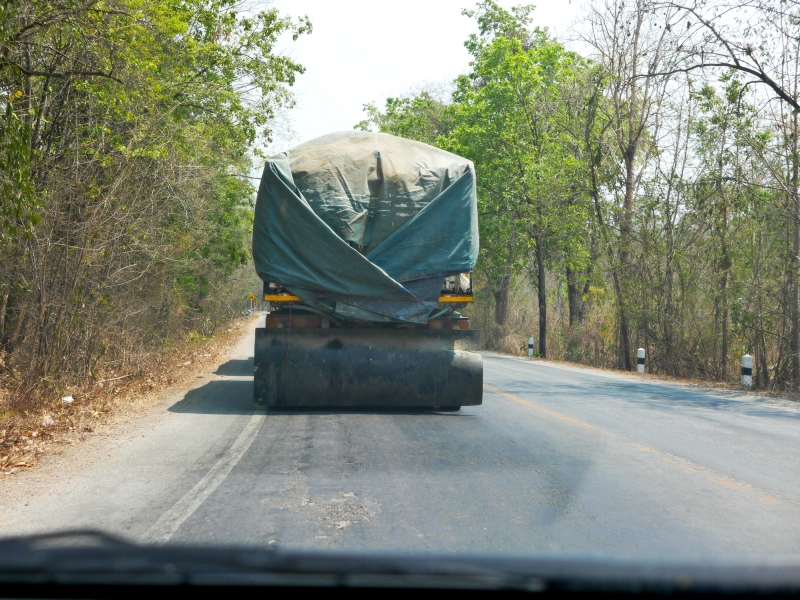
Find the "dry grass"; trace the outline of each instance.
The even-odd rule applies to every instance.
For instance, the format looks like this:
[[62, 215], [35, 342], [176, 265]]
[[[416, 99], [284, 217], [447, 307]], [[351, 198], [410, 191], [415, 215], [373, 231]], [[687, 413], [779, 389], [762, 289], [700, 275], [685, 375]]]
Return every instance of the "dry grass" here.
[[[63, 403], [61, 397], [32, 399], [21, 404], [40, 408], [0, 412], [0, 475], [9, 474], [36, 466], [43, 455], [60, 453], [65, 447], [75, 444], [101, 432], [106, 426], [125, 421], [143, 413], [157, 404], [163, 394], [207, 374], [240, 339], [255, 316], [235, 320], [228, 329], [212, 338], [199, 341], [188, 336], [172, 347], [151, 356], [148, 362], [140, 366], [139, 373], [119, 375], [88, 383], [79, 388], [67, 388], [65, 393], [73, 397], [73, 403]], [[0, 407], [8, 407], [11, 391], [0, 387]]]
[[518, 355], [522, 352], [524, 356], [527, 351], [528, 338], [521, 334], [506, 332], [505, 334], [498, 337], [492, 345], [491, 350], [506, 354]]

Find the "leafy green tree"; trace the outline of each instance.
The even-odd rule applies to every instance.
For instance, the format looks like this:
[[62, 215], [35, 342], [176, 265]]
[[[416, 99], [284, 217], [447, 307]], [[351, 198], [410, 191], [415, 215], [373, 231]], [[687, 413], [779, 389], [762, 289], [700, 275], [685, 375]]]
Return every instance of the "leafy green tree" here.
[[17, 233], [21, 230], [27, 233], [38, 221], [40, 216], [35, 212], [37, 204], [31, 179], [30, 166], [30, 128], [25, 122], [21, 121], [13, 109], [12, 99], [6, 101], [4, 114], [0, 115], [0, 199], [0, 243], [7, 240], [8, 235]]
[[492, 1], [479, 3], [477, 10], [464, 13], [478, 20], [479, 33], [471, 36], [465, 45], [473, 57], [471, 73], [459, 78], [449, 112], [452, 129], [444, 144], [448, 149], [473, 159], [478, 173], [483, 255], [482, 264], [494, 289], [497, 324], [504, 325], [507, 318], [509, 289], [513, 275], [529, 270], [534, 275], [538, 298], [539, 330], [539, 353], [547, 356], [547, 264], [574, 259], [575, 240], [585, 237], [585, 204], [577, 198], [572, 183], [577, 165], [556, 124], [556, 116], [559, 110], [559, 86], [571, 77], [572, 70], [581, 66], [578, 58], [540, 29], [528, 30], [531, 6], [506, 11]]
[[363, 108], [368, 117], [354, 127], [365, 131], [376, 130], [435, 145], [440, 137], [447, 137], [450, 126], [447, 110], [447, 103], [437, 98], [429, 91], [422, 91], [418, 95], [396, 98], [387, 98], [384, 112], [380, 111], [375, 104], [366, 104]]
[[746, 179], [743, 171], [749, 154], [748, 134], [753, 126], [753, 107], [748, 104], [744, 96], [746, 89], [738, 78], [727, 74], [722, 77], [723, 89], [721, 94], [712, 86], [705, 83], [697, 93], [701, 115], [694, 127], [698, 142], [697, 151], [703, 168], [693, 196], [693, 209], [699, 218], [706, 219], [712, 236], [715, 257], [714, 262], [715, 278], [718, 286], [714, 301], [714, 321], [719, 334], [719, 378], [727, 380], [730, 345], [730, 289], [735, 273], [731, 243], [732, 225], [747, 213], [747, 196], [736, 182]]
[[238, 297], [251, 286], [248, 263], [253, 187], [247, 182], [256, 143], [270, 143], [276, 112], [294, 103], [290, 88], [303, 66], [274, 50], [279, 37], [287, 33], [297, 37], [312, 30], [307, 20], [292, 21], [271, 8], [254, 14], [240, 14], [235, 0], [66, 0], [50, 1], [14, 0], [3, 5], [0, 33], [0, 100], [7, 107], [0, 134], [4, 140], [17, 140], [0, 148], [0, 184], [3, 188], [2, 218], [7, 242], [0, 250], [5, 260], [0, 267], [0, 342], [12, 368], [22, 368], [32, 378], [89, 377], [190, 328], [209, 335], [219, 320], [232, 313], [235, 284]]
[[463, 12], [478, 22], [479, 31], [464, 43], [473, 58], [471, 72], [457, 79], [451, 103], [445, 104], [426, 92], [403, 98], [388, 98], [383, 113], [373, 105], [364, 106], [367, 118], [356, 126], [363, 129], [371, 128], [431, 143], [471, 159], [477, 167], [481, 238], [481, 268], [486, 274], [495, 303], [495, 323], [502, 328], [506, 326], [513, 278], [525, 274], [532, 274], [537, 289], [539, 321], [539, 352], [547, 354], [547, 276], [549, 264], [566, 264], [572, 269], [586, 260], [585, 228], [588, 220], [586, 197], [573, 184], [581, 165], [557, 126], [557, 116], [561, 111], [559, 86], [573, 77], [573, 70], [586, 68], [586, 62], [566, 50], [543, 30], [529, 28], [532, 6], [521, 6], [508, 11], [491, 1], [479, 3], [476, 10]]

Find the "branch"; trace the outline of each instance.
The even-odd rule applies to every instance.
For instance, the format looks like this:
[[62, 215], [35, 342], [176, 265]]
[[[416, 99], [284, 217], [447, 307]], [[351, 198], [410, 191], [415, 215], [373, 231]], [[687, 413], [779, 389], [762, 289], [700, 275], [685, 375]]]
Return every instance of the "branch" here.
[[725, 48], [731, 58], [737, 66], [733, 68], [738, 68], [741, 66], [737, 57], [730, 44], [712, 24], [709, 20], [704, 19], [695, 9], [678, 4], [671, 3], [671, 6], [679, 10], [683, 10], [690, 13], [711, 32], [714, 36]]
[[17, 63], [8, 60], [4, 60], [0, 65], [1, 67], [3, 64], [15, 67], [24, 75], [28, 77], [50, 77], [60, 79], [65, 79], [71, 77], [90, 77], [97, 76], [107, 78], [121, 84], [124, 82], [110, 73], [106, 73], [102, 71], [75, 71], [55, 72], [30, 70]]
[[778, 187], [755, 183], [748, 181], [732, 177], [726, 176], [721, 178], [722, 181], [736, 183], [744, 185], [749, 186], [791, 194], [792, 193], [788, 188], [784, 187]]
[[679, 73], [686, 73], [697, 69], [706, 68], [728, 68], [747, 73], [756, 77], [763, 83], [769, 86], [779, 97], [792, 106], [795, 110], [800, 111], [800, 103], [783, 90], [780, 86], [765, 73], [742, 65], [738, 61], [734, 63], [702, 63], [683, 68], [674, 69], [667, 71], [635, 76], [638, 77], [646, 77], [667, 76]]
[[800, 103], [793, 98], [770, 77], [766, 74], [756, 58], [747, 47], [743, 51], [756, 65], [755, 69], [742, 64], [738, 57], [733, 44], [726, 39], [714, 26], [711, 21], [702, 17], [694, 8], [675, 3], [668, 3], [667, 6], [690, 13], [709, 31], [724, 48], [733, 63], [702, 63], [683, 69], [677, 69], [663, 73], [651, 74], [647, 76], [667, 75], [682, 72], [688, 72], [695, 69], [709, 67], [719, 67], [728, 68], [747, 73], [756, 77], [775, 91], [777, 95], [795, 109], [795, 111], [800, 111]]

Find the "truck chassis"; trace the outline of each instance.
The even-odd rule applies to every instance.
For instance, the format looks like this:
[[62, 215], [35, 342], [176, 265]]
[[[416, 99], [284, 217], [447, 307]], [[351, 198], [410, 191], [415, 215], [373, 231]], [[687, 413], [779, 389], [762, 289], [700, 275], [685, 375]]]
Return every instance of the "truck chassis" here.
[[254, 392], [256, 403], [270, 407], [441, 407], [455, 409], [461, 406], [480, 405], [482, 401], [483, 363], [480, 353], [480, 331], [462, 329], [352, 328], [298, 328], [256, 328], [255, 349]]

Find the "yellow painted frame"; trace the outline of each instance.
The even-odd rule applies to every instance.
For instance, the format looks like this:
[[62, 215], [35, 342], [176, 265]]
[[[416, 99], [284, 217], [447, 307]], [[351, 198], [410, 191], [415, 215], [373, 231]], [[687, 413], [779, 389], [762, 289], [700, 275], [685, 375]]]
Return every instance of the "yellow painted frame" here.
[[273, 295], [265, 294], [263, 298], [264, 301], [277, 302], [283, 302], [298, 301], [301, 299], [295, 295], [289, 294], [279, 294]]

